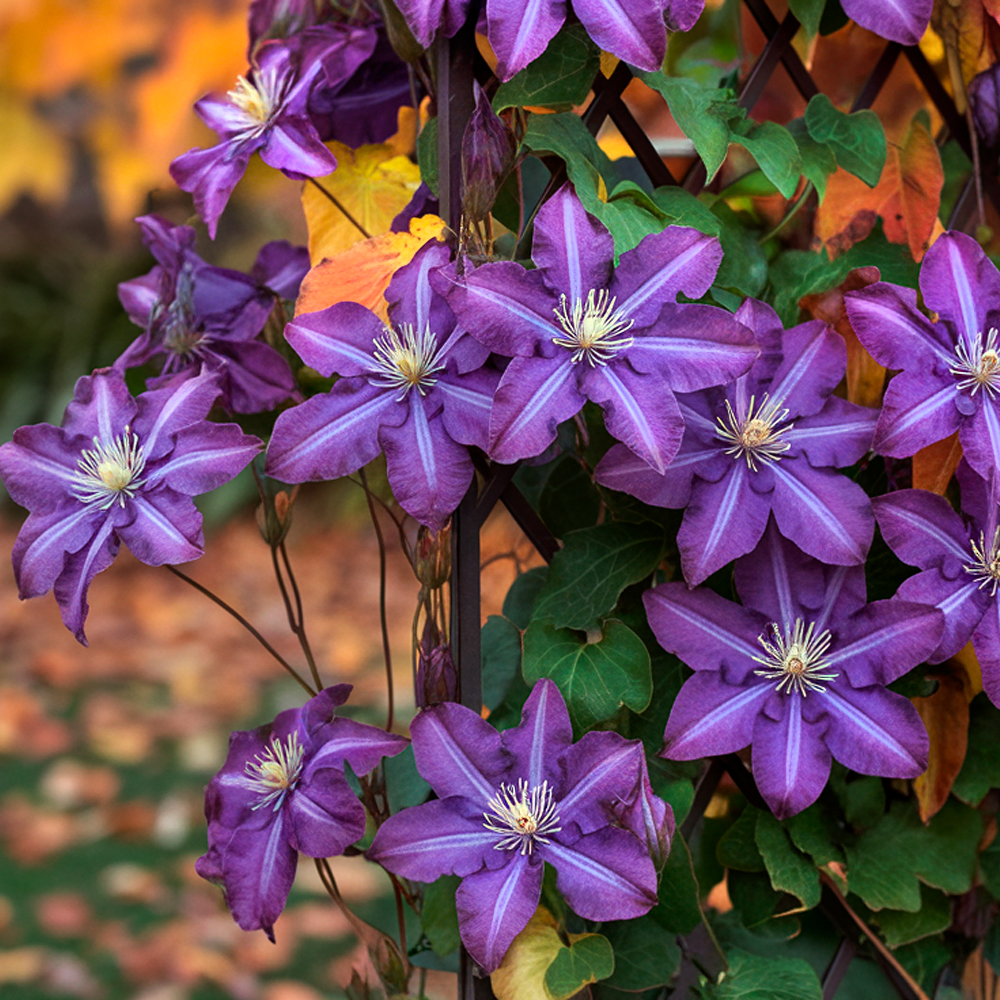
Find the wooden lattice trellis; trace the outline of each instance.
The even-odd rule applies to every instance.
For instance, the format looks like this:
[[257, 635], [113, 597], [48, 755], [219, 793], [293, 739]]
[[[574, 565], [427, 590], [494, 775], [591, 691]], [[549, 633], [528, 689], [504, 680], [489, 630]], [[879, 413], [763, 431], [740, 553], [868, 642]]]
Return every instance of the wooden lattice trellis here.
[[[480, 611], [480, 530], [497, 503], [502, 503], [536, 549], [549, 562], [560, 545], [513, 481], [517, 466], [494, 465], [480, 454], [476, 459], [478, 476], [452, 519], [452, 652], [458, 668], [460, 702], [478, 713], [482, 704]], [[461, 214], [461, 152], [464, 129], [473, 108], [473, 79], [488, 86], [492, 74], [473, 41], [480, 3], [473, 2], [465, 25], [452, 39], [439, 42], [436, 51], [440, 213], [454, 230], [459, 230]], [[621, 97], [633, 74], [621, 61], [609, 78], [599, 71], [592, 85], [593, 96], [581, 117], [593, 136], [610, 117], [654, 186], [680, 185], [693, 194], [705, 188], [706, 172], [698, 158], [682, 179], [675, 178]], [[765, 0], [742, 0], [767, 40], [739, 89], [739, 105], [751, 112], [778, 66], [783, 65], [797, 91], [807, 101], [821, 91], [791, 43], [800, 25], [791, 12], [779, 22]], [[901, 55], [907, 59], [942, 119], [949, 136], [974, 160], [968, 124], [919, 48], [888, 42], [854, 101], [852, 111], [870, 107], [885, 85]], [[842, 937], [822, 977], [823, 1000], [833, 1000], [865, 936], [841, 896], [826, 886], [819, 909]], [[748, 801], [759, 808], [767, 808], [743, 762], [735, 754], [711, 761], [697, 784], [692, 806], [679, 831], [687, 838], [695, 831], [722, 777], [727, 773]], [[476, 974], [475, 964], [462, 948], [459, 978], [459, 1000], [493, 1000], [489, 979]], [[976, 205], [976, 177], [969, 176], [948, 218], [948, 229], [962, 229], [970, 224]], [[697, 931], [681, 943], [684, 957], [697, 956], [699, 965], [712, 971], [720, 969], [718, 957]], [[874, 955], [894, 993], [905, 1000], [918, 1000], [919, 993], [878, 950]], [[996, 157], [986, 156], [980, 163], [981, 188], [1000, 212], [1000, 186], [995, 179]], [[699, 973], [696, 963], [685, 960], [678, 980], [662, 994], [684, 997]], [[553, 163], [551, 179], [542, 196], [543, 201], [565, 181], [565, 169]]]

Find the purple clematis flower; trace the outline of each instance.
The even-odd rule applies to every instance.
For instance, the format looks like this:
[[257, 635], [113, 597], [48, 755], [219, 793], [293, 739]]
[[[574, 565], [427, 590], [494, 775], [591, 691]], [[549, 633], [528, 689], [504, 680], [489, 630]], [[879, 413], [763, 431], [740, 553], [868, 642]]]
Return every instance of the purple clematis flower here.
[[689, 590], [684, 583], [663, 583], [643, 595], [649, 622], [660, 644], [696, 671], [677, 695], [666, 729], [663, 755], [680, 761], [727, 753], [752, 745], [752, 770], [760, 792], [779, 820], [795, 814], [815, 801], [826, 783], [833, 757], [858, 773], [913, 778], [926, 768], [929, 738], [912, 703], [884, 686], [929, 656], [940, 643], [944, 616], [935, 608], [896, 599], [866, 604], [864, 574], [860, 567], [829, 567], [807, 557], [778, 533], [773, 519], [758, 548], [737, 562], [735, 580], [742, 607], [706, 589]]
[[[603, 49], [640, 68], [652, 71], [660, 68], [666, 52], [666, 28], [668, 23], [672, 30], [688, 30], [694, 24], [704, 7], [704, 0], [572, 0], [572, 10], [594, 41]], [[548, 0], [544, 4], [532, 0], [486, 0], [487, 36], [498, 58], [497, 74], [501, 80], [508, 80], [541, 54], [566, 20], [568, 12], [567, 0]], [[469, 5], [468, 0], [397, 0], [397, 5], [406, 18], [417, 40], [427, 48], [439, 30], [447, 37], [453, 36], [464, 23]]]
[[934, 4], [932, 0], [842, 0], [843, 9], [847, 16], [858, 24], [882, 37], [906, 45], [917, 45], [927, 29]]
[[[456, 900], [462, 939], [470, 953], [487, 973], [497, 968], [514, 937], [525, 927], [539, 903], [545, 861], [557, 870], [557, 886], [573, 910], [587, 920], [626, 920], [646, 913], [656, 903], [656, 874], [636, 799], [649, 796], [644, 787], [645, 759], [641, 744], [610, 732], [590, 732], [574, 745], [568, 711], [556, 685], [545, 678], [537, 682], [525, 704], [519, 726], [499, 733], [472, 711], [457, 704], [443, 704], [421, 712], [412, 722], [411, 733], [417, 768], [440, 798], [392, 816], [379, 830], [366, 856], [400, 876], [429, 883], [446, 873], [463, 877]], [[660, 827], [652, 836], [668, 839], [673, 821], [670, 806], [656, 800]]]
[[316, 313], [300, 315], [286, 329], [286, 338], [307, 364], [326, 375], [343, 375], [328, 394], [318, 395], [279, 415], [268, 450], [267, 474], [286, 483], [331, 479], [354, 472], [385, 451], [389, 482], [400, 505], [421, 523], [440, 530], [472, 481], [473, 467], [467, 446], [486, 447], [488, 414], [499, 375], [481, 368], [489, 351], [465, 333], [442, 298], [430, 289], [428, 272], [447, 263], [450, 253], [441, 243], [430, 243], [395, 274], [387, 292], [391, 327], [359, 303], [343, 302]]
[[922, 490], [902, 490], [872, 500], [883, 538], [902, 561], [923, 570], [903, 582], [896, 596], [937, 607], [945, 615], [945, 629], [940, 642], [927, 661], [938, 664], [956, 654], [971, 639], [982, 670], [983, 687], [994, 704], [1000, 705], [1000, 521], [996, 498], [991, 498], [988, 485], [962, 461], [957, 470], [966, 522], [958, 515], [944, 497]]
[[585, 209], [567, 184], [540, 209], [535, 224], [533, 257], [538, 269], [531, 272], [510, 261], [483, 265], [461, 280], [442, 272], [432, 278], [466, 329], [491, 350], [512, 357], [499, 386], [490, 421], [490, 456], [503, 464], [539, 455], [555, 438], [558, 424], [576, 414], [588, 399], [603, 407], [608, 430], [653, 469], [663, 473], [680, 447], [684, 421], [673, 392], [689, 392], [733, 380], [748, 369], [759, 353], [751, 331], [720, 307], [675, 303], [679, 291], [696, 298], [708, 291], [723, 255], [719, 241], [689, 228], [672, 227], [646, 237], [636, 248], [622, 255], [616, 269], [611, 233]]
[[863, 346], [879, 363], [890, 369], [902, 369], [889, 383], [872, 445], [877, 452], [893, 457], [910, 457], [923, 447], [958, 431], [965, 458], [977, 473], [987, 479], [1000, 467], [1000, 339], [1000, 274], [976, 241], [959, 232], [947, 232], [927, 251], [920, 269], [920, 288], [925, 306], [940, 318], [933, 323], [918, 310], [915, 291], [882, 281], [845, 295], [848, 317]]
[[[264, 162], [295, 179], [328, 175], [336, 168], [337, 160], [322, 142], [307, 113], [307, 103], [314, 84], [324, 73], [324, 63], [334, 62], [337, 54], [352, 45], [351, 30], [342, 31], [334, 25], [326, 25], [303, 32], [289, 41], [272, 40], [258, 46], [256, 62], [248, 77], [239, 77], [236, 87], [223, 98], [207, 95], [194, 105], [198, 115], [220, 136], [220, 143], [208, 149], [193, 149], [174, 160], [169, 171], [180, 188], [193, 194], [196, 207], [214, 239], [218, 219], [254, 152], [259, 151]], [[352, 59], [344, 70], [349, 75], [357, 68]]]
[[732, 560], [749, 552], [760, 542], [772, 511], [779, 531], [812, 556], [837, 565], [858, 565], [865, 560], [875, 528], [869, 498], [857, 484], [833, 470], [856, 462], [870, 446], [877, 413], [830, 395], [847, 370], [845, 341], [827, 325], [811, 321], [784, 332], [773, 309], [749, 298], [735, 316], [754, 331], [763, 352], [750, 370], [731, 385], [677, 398], [686, 425], [680, 452], [661, 475], [628, 449], [616, 444], [594, 470], [596, 481], [657, 506], [687, 508], [677, 538], [685, 578], [692, 587]]
[[217, 373], [221, 404], [233, 413], [254, 413], [273, 408], [296, 393], [295, 380], [287, 363], [275, 349], [257, 339], [278, 297], [294, 298], [309, 266], [307, 250], [280, 240], [267, 244], [260, 252], [251, 274], [210, 266], [193, 251], [194, 230], [186, 226], [175, 227], [153, 215], [138, 220], [144, 231], [144, 238], [159, 262], [147, 275], [119, 285], [119, 295], [132, 321], [145, 330], [114, 364], [123, 370], [162, 356], [161, 374], [146, 381], [151, 389], [191, 378], [207, 370]]
[[341, 684], [325, 689], [300, 708], [283, 711], [272, 722], [255, 730], [233, 732], [226, 763], [206, 788], [205, 809], [208, 826], [209, 851], [196, 861], [196, 870], [204, 878], [222, 886], [232, 916], [243, 930], [263, 929], [273, 942], [273, 924], [283, 909], [295, 875], [298, 852], [317, 859], [337, 856], [365, 834], [366, 812], [344, 777], [345, 762], [360, 776], [372, 770], [384, 756], [399, 754], [409, 743], [403, 737], [335, 715], [335, 709], [346, 702], [352, 685]]
[[110, 565], [123, 542], [139, 560], [153, 566], [187, 562], [203, 555], [202, 519], [191, 498], [231, 480], [252, 458], [262, 444], [233, 424], [208, 423], [205, 419], [219, 393], [215, 375], [201, 374], [176, 388], [145, 392], [133, 400], [120, 371], [108, 368], [79, 379], [61, 428], [42, 423], [17, 429], [13, 441], [0, 447], [0, 474], [13, 500], [31, 511], [14, 545], [13, 564], [22, 599], [41, 595], [53, 588], [66, 626], [85, 645], [84, 622], [88, 611], [87, 590], [95, 575]]

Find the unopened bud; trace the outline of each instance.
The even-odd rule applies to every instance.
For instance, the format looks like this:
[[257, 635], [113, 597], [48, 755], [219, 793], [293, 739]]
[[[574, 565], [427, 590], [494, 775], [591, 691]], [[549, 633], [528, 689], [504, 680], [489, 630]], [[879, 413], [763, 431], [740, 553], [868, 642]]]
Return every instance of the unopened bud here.
[[276, 547], [284, 541], [291, 527], [292, 509], [299, 487], [295, 486], [290, 495], [282, 490], [272, 495], [266, 493], [256, 512], [257, 525], [263, 539], [269, 546]]
[[425, 655], [423, 648], [419, 651], [415, 696], [417, 707], [428, 708], [438, 704], [457, 700], [457, 673], [449, 644], [436, 645]]
[[424, 47], [417, 41], [394, 0], [379, 0], [379, 6], [389, 43], [398, 56], [406, 63], [414, 63], [421, 58], [425, 51]]
[[467, 124], [463, 138], [462, 157], [463, 213], [470, 221], [478, 222], [488, 218], [500, 186], [515, 163], [517, 143], [511, 130], [494, 111], [485, 93], [477, 84], [476, 89], [476, 106]]
[[420, 583], [432, 589], [440, 587], [448, 580], [451, 572], [451, 525], [447, 525], [437, 533], [423, 525], [418, 531], [414, 556], [414, 571]]

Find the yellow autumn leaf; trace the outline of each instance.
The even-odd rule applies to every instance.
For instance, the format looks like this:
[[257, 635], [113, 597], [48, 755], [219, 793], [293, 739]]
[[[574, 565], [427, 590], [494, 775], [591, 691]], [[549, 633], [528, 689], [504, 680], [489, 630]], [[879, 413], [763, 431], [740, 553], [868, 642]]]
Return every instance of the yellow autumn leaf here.
[[0, 89], [0, 131], [9, 150], [0, 159], [0, 210], [21, 193], [30, 193], [40, 199], [56, 200], [63, 195], [69, 176], [69, 151], [64, 141], [33, 113], [27, 101]]
[[357, 301], [374, 312], [384, 321], [388, 323], [387, 304], [384, 296], [394, 272], [411, 261], [419, 249], [431, 240], [443, 238], [446, 226], [443, 220], [433, 214], [412, 219], [407, 233], [389, 233], [356, 243], [343, 252], [322, 260], [311, 269], [303, 280], [296, 306], [296, 315], [322, 310], [340, 301]]
[[394, 218], [406, 207], [420, 183], [419, 168], [406, 157], [397, 154], [391, 143], [361, 146], [356, 151], [339, 142], [330, 142], [329, 147], [339, 161], [335, 173], [317, 180], [318, 185], [309, 183], [303, 187], [302, 202], [308, 229], [308, 243], [311, 260], [316, 263], [342, 252], [364, 238], [357, 225], [351, 222], [338, 205], [342, 206], [371, 238], [388, 232]]

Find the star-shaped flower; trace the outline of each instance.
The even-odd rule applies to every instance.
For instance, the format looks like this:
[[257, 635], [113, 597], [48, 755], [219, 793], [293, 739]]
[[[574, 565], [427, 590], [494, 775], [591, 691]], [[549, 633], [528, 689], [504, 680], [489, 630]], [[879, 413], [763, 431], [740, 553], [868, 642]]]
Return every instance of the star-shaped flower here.
[[687, 760], [733, 752], [752, 744], [752, 770], [760, 792], [779, 820], [795, 814], [816, 800], [828, 779], [832, 758], [863, 774], [912, 778], [927, 767], [928, 736], [912, 703], [884, 687], [930, 655], [940, 642], [945, 617], [935, 608], [896, 599], [866, 604], [864, 574], [860, 567], [828, 567], [806, 556], [777, 532], [773, 519], [758, 548], [736, 563], [736, 584], [742, 607], [703, 587], [690, 591], [684, 583], [663, 583], [643, 595], [649, 622], [660, 644], [696, 671], [679, 692], [666, 727], [664, 757]]
[[636, 248], [623, 254], [615, 269], [612, 234], [585, 210], [569, 184], [565, 186], [540, 209], [534, 226], [533, 272], [513, 262], [487, 263], [461, 279], [443, 272], [431, 277], [467, 330], [491, 350], [512, 357], [500, 383], [490, 420], [490, 457], [506, 464], [540, 454], [555, 438], [558, 424], [576, 414], [588, 399], [603, 407], [608, 431], [657, 472], [667, 468], [680, 446], [684, 423], [673, 392], [688, 392], [727, 382], [747, 371], [759, 353], [752, 332], [727, 311], [714, 306], [676, 303], [678, 293], [700, 298], [712, 283], [723, 254], [719, 242], [692, 229], [674, 226], [646, 237]]
[[588, 920], [626, 920], [646, 913], [656, 902], [656, 871], [649, 852], [668, 841], [674, 825], [670, 807], [649, 792], [642, 745], [611, 732], [590, 732], [574, 745], [567, 709], [554, 682], [539, 680], [525, 704], [520, 725], [499, 733], [472, 711], [454, 703], [423, 710], [412, 722], [411, 733], [417, 768], [440, 798], [398, 813], [380, 828], [367, 855], [401, 877], [429, 883], [446, 873], [464, 878], [456, 894], [460, 931], [468, 951], [488, 973], [496, 969], [515, 936], [526, 926], [540, 899], [544, 862], [557, 869], [557, 886], [574, 911]]
[[219, 392], [214, 374], [202, 374], [176, 387], [149, 391], [133, 399], [119, 370], [107, 368], [79, 379], [61, 427], [42, 423], [17, 429], [13, 441], [0, 446], [0, 475], [13, 500], [31, 511], [13, 547], [14, 569], [22, 598], [39, 596], [54, 588], [65, 625], [85, 644], [84, 624], [88, 609], [87, 588], [96, 574], [110, 565], [123, 542], [136, 557], [151, 566], [188, 562], [203, 555], [202, 519], [191, 498], [226, 483], [245, 467], [262, 445], [258, 439], [244, 434], [237, 425], [209, 423], [205, 419]]
[[233, 732], [225, 765], [206, 788], [205, 809], [208, 826], [209, 851], [195, 862], [199, 875], [222, 886], [232, 915], [243, 930], [263, 929], [274, 941], [273, 924], [283, 909], [295, 875], [299, 852], [316, 859], [337, 856], [365, 834], [366, 811], [343, 776], [346, 762], [358, 776], [368, 773], [385, 756], [393, 756], [407, 747], [406, 738], [335, 715], [335, 710], [347, 700], [352, 685], [341, 684], [323, 690], [301, 707], [280, 712], [273, 722], [255, 730]]
[[939, 317], [934, 323], [917, 308], [916, 291], [883, 281], [844, 295], [849, 319], [859, 339], [875, 360], [889, 369], [902, 370], [889, 383], [872, 445], [878, 453], [894, 457], [910, 457], [923, 447], [958, 431], [965, 458], [977, 473], [987, 479], [1000, 465], [1000, 274], [976, 241], [960, 232], [946, 232], [929, 249], [920, 268], [920, 288], [925, 306]]
[[626, 448], [616, 444], [594, 470], [597, 481], [657, 506], [687, 508], [677, 538], [685, 578], [692, 587], [732, 560], [751, 551], [759, 543], [773, 511], [777, 528], [807, 553], [829, 563], [852, 566], [865, 561], [875, 527], [870, 503], [862, 488], [834, 469], [855, 463], [870, 447], [877, 413], [831, 395], [846, 370], [846, 350], [842, 337], [823, 323], [811, 322], [784, 331], [772, 308], [749, 298], [735, 316], [754, 331], [763, 353], [750, 370], [729, 386], [677, 398], [686, 425], [680, 452], [661, 475]]

